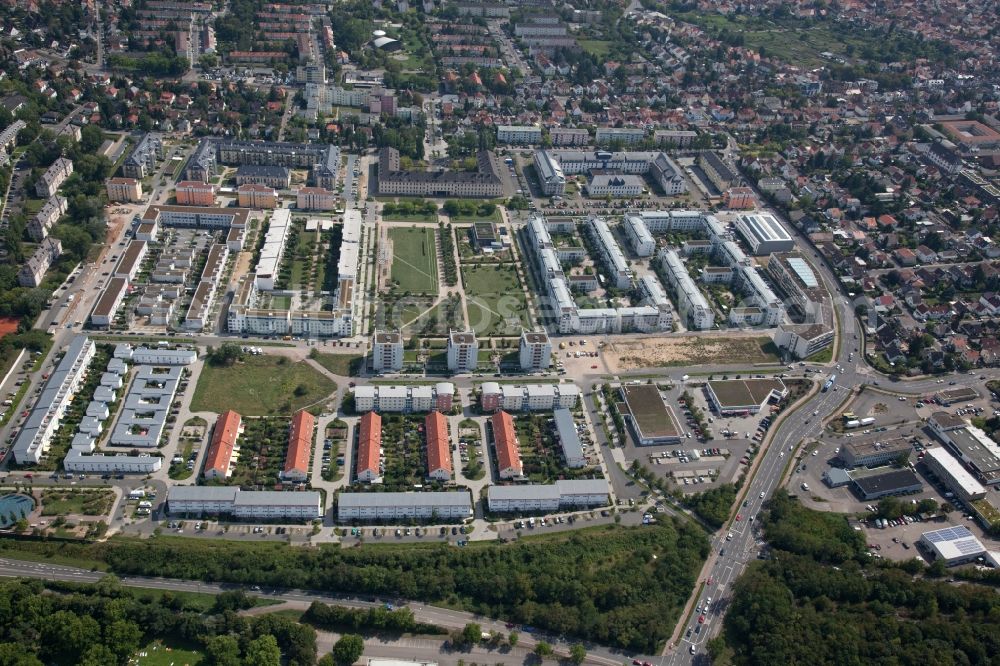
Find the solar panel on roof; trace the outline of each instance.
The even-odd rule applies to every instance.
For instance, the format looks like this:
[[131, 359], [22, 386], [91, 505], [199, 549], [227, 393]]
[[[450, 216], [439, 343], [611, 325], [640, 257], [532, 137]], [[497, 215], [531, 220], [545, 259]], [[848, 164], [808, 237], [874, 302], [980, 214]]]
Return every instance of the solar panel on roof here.
[[955, 541], [961, 539], [974, 538], [971, 532], [964, 526], [954, 526], [930, 532], [924, 535], [930, 542], [938, 543], [948, 541]]
[[812, 270], [804, 260], [798, 257], [793, 257], [788, 259], [788, 263], [805, 286], [811, 288], [817, 287], [818, 283]]

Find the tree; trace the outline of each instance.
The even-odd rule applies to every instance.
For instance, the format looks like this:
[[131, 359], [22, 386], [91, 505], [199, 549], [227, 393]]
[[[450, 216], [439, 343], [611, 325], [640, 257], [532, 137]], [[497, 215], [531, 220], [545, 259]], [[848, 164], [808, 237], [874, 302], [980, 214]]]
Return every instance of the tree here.
[[553, 654], [553, 650], [550, 644], [544, 641], [541, 641], [536, 644], [534, 651], [535, 655], [541, 658], [544, 658]]
[[107, 626], [104, 632], [104, 641], [118, 657], [117, 662], [124, 662], [139, 649], [143, 633], [139, 626], [134, 622], [127, 620], [116, 620]]
[[331, 654], [335, 662], [341, 666], [350, 666], [356, 662], [361, 656], [364, 650], [364, 642], [362, 636], [355, 634], [345, 634], [338, 640], [334, 646]]
[[473, 623], [467, 623], [463, 629], [460, 635], [461, 642], [466, 645], [472, 645], [480, 641], [482, 634], [481, 624]]
[[218, 635], [208, 639], [205, 645], [205, 653], [208, 658], [208, 662], [209, 666], [240, 666], [240, 652], [238, 640], [234, 635]]
[[281, 662], [281, 653], [274, 635], [267, 634], [251, 641], [247, 646], [246, 652], [243, 662], [246, 666], [280, 666]]
[[516, 631], [511, 631], [508, 637], [508, 643], [512, 648], [517, 646], [519, 639], [519, 633]]
[[570, 650], [570, 660], [576, 664], [581, 664], [586, 659], [587, 653], [586, 648], [581, 644], [577, 643], [572, 646]]
[[79, 666], [106, 666], [109, 664], [120, 663], [124, 660], [119, 657], [107, 646], [100, 644], [96, 644], [88, 648], [75, 663]]

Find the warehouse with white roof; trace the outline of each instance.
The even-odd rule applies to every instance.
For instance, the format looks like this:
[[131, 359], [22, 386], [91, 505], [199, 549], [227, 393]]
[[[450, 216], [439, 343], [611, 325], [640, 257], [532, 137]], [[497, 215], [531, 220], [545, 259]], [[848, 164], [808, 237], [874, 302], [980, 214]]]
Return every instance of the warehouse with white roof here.
[[971, 562], [986, 555], [986, 547], [964, 526], [950, 526], [944, 528], [923, 533], [918, 543], [934, 560], [943, 560], [948, 567]]
[[736, 220], [736, 228], [748, 244], [753, 254], [757, 256], [767, 255], [776, 252], [790, 252], [794, 246], [794, 241], [788, 232], [773, 214], [767, 213], [752, 213], [738, 216]]

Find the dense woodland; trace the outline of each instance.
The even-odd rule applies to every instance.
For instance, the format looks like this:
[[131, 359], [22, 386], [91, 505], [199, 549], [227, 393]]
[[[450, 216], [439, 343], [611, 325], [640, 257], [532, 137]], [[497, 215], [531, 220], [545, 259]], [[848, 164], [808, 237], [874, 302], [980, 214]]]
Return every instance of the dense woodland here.
[[774, 546], [768, 561], [754, 563], [735, 585], [733, 601], [726, 614], [724, 636], [710, 644], [713, 663], [746, 665], [799, 664], [835, 664], [839, 666], [878, 664], [994, 664], [1000, 656], [1000, 598], [993, 589], [975, 585], [956, 585], [932, 579], [943, 572], [940, 567], [928, 567], [918, 560], [896, 564], [868, 558], [862, 534], [852, 529], [842, 515], [810, 511], [782, 492], [773, 498], [763, 519], [768, 541]]
[[285, 545], [220, 541], [197, 541], [159, 537], [145, 540], [113, 539], [96, 545], [0, 541], [0, 547], [25, 549], [105, 562], [116, 574], [135, 574], [312, 589], [437, 602], [637, 651], [651, 651], [669, 635], [709, 548], [703, 532], [688, 522], [666, 521], [639, 529], [612, 526], [524, 540], [508, 544], [472, 544], [465, 548], [441, 545], [394, 547], [373, 544], [351, 549], [330, 546], [308, 549]]
[[169, 592], [158, 594], [123, 587], [113, 575], [95, 584], [83, 584], [17, 580], [0, 582], [0, 663], [9, 666], [71, 665], [84, 666], [102, 666], [123, 665], [153, 638], [197, 649], [205, 655], [204, 666], [281, 666], [312, 666], [316, 661], [316, 634], [313, 628], [276, 615], [267, 615], [255, 618], [236, 615], [237, 610], [253, 606], [255, 602], [240, 592], [226, 592], [217, 596], [213, 604], [205, 602], [205, 598], [178, 597]]

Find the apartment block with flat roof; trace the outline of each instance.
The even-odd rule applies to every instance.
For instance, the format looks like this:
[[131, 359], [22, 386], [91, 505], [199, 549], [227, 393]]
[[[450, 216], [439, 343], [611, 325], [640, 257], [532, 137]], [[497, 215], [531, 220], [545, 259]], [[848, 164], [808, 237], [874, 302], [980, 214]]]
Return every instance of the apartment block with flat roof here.
[[379, 331], [375, 330], [372, 341], [373, 367], [374, 371], [379, 373], [390, 372], [399, 372], [403, 366], [403, 340], [401, 334], [397, 331]]
[[461, 373], [474, 372], [478, 365], [478, 342], [474, 332], [451, 331], [448, 338], [447, 355], [447, 363], [448, 369], [455, 373]]
[[552, 345], [548, 335], [543, 332], [535, 332], [523, 331], [519, 343], [519, 362], [521, 370], [527, 372], [534, 372], [548, 369], [551, 365]]

